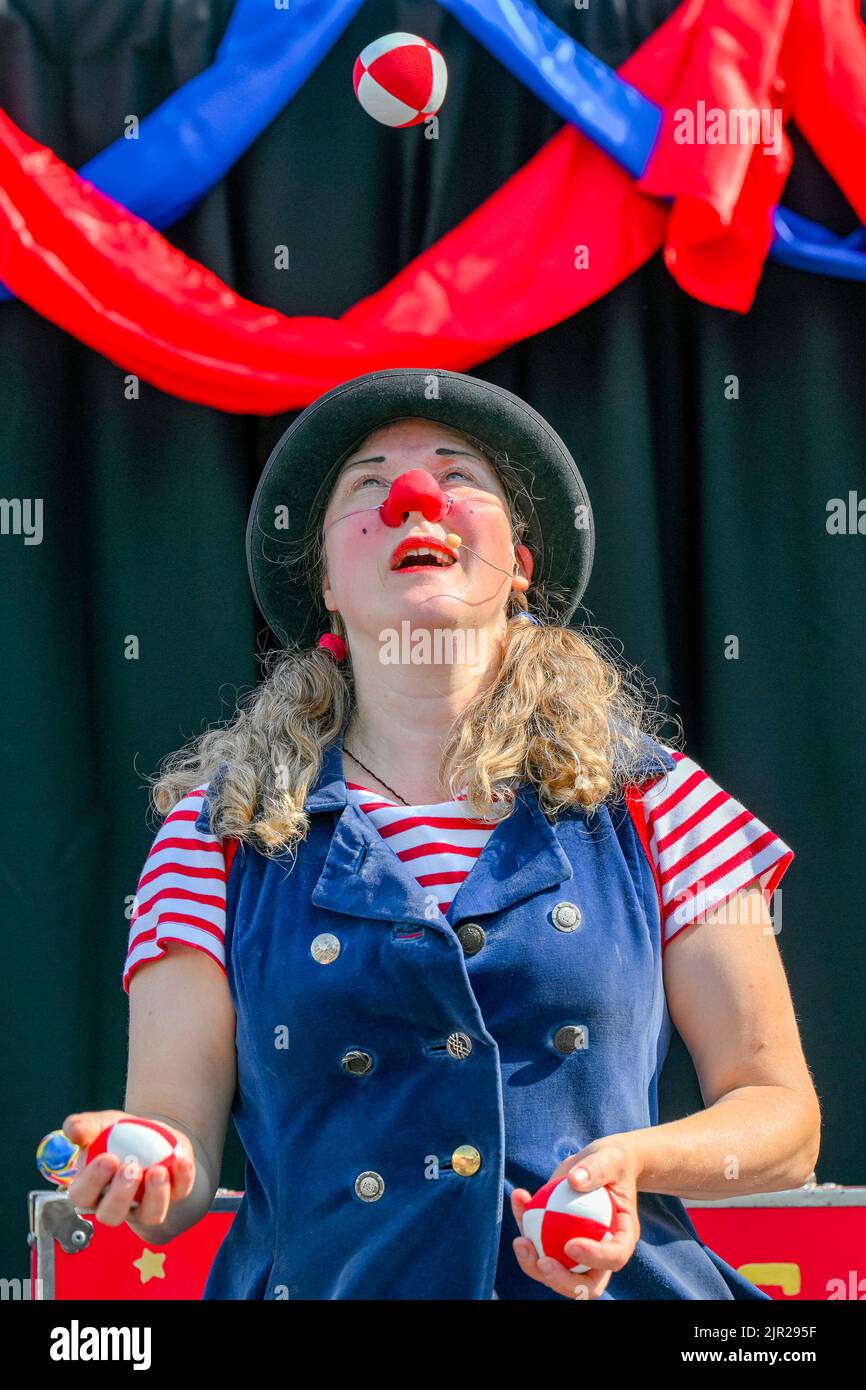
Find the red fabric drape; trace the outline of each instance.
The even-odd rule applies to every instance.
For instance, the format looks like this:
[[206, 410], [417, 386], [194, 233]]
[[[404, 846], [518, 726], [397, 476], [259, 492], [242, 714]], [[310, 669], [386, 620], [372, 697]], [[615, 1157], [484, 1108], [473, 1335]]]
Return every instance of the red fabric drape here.
[[[772, 215], [791, 162], [787, 137], [776, 156], [757, 146], [676, 142], [677, 112], [703, 101], [708, 109], [785, 106], [862, 215], [866, 214], [866, 40], [853, 0], [687, 0], [618, 71], [665, 110], [662, 132], [647, 171], [637, 183], [568, 124], [471, 216], [405, 267], [390, 283], [337, 318], [287, 317], [243, 298], [145, 223], [99, 192], [0, 112], [0, 276], [22, 300], [130, 373], [180, 397], [234, 412], [275, 413], [303, 406], [337, 383], [378, 367], [423, 365], [464, 370], [572, 315], [613, 288], [663, 246], [667, 267], [681, 287], [706, 302], [746, 313], [752, 302], [772, 233]], [[588, 246], [588, 266], [575, 268], [575, 247]]]

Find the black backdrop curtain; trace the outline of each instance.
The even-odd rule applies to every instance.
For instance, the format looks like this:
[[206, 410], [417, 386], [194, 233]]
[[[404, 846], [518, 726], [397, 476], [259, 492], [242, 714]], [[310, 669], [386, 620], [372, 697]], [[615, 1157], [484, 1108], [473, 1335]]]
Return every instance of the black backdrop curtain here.
[[[679, 291], [659, 257], [585, 312], [471, 370], [528, 398], [573, 448], [591, 491], [599, 546], [585, 606], [668, 696], [685, 723], [687, 752], [788, 842], [798, 855], [784, 882], [780, 945], [826, 1120], [818, 1179], [862, 1184], [862, 909], [858, 894], [863, 830], [864, 536], [827, 534], [827, 501], [866, 489], [864, 474], [866, 287], [768, 266], [748, 316], [705, 307]], [[128, 1001], [121, 988], [129, 903], [155, 828], [141, 775], [191, 735], [232, 713], [236, 694], [259, 681], [258, 650], [271, 642], [249, 593], [243, 545], [245, 518], [263, 460], [295, 414], [264, 418], [229, 415], [181, 401], [143, 384], [139, 401], [124, 399], [123, 371], [17, 302], [0, 304], [2, 497], [44, 498], [43, 543], [2, 534], [2, 865], [5, 1112], [0, 1231], [3, 1272], [26, 1274], [26, 1190], [45, 1186], [32, 1161], [36, 1141], [74, 1109], [123, 1106]], [[560, 129], [561, 122], [436, 4], [368, 0], [326, 61], [224, 180], [166, 235], [245, 296], [289, 314], [339, 315], [465, 217]], [[15, 121], [76, 168], [211, 62], [231, 13], [231, 0], [9, 0], [0, 7], [0, 101]], [[371, 38], [400, 28], [423, 33], [446, 51], [452, 79], [437, 142], [418, 129], [393, 132], [360, 115], [349, 83], [355, 56]], [[622, 0], [577, 11], [568, 0], [548, 0], [540, 7], [600, 58], [619, 66], [674, 8], [673, 0]], [[795, 131], [795, 159], [785, 203], [842, 233], [858, 220]], [[664, 1121], [702, 1104], [688, 1053], [676, 1037], [662, 1083]], [[232, 1130], [221, 1181], [242, 1187], [242, 1157]], [[274, 269], [275, 245], [289, 245], [291, 270]], [[724, 398], [727, 375], [739, 377], [740, 400]], [[727, 635], [739, 637], [739, 660], [725, 659]]]

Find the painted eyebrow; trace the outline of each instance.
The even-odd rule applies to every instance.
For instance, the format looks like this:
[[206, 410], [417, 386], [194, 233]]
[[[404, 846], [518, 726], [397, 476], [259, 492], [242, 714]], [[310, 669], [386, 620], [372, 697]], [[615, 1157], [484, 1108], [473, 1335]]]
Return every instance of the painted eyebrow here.
[[[387, 462], [387, 456], [370, 456], [372, 457], [354, 461], [343, 469], [343, 477], [354, 469], [371, 464], [381, 464]], [[441, 447], [433, 451], [440, 456], [463, 456], [477, 462], [483, 462], [480, 455], [472, 454], [462, 450]]]

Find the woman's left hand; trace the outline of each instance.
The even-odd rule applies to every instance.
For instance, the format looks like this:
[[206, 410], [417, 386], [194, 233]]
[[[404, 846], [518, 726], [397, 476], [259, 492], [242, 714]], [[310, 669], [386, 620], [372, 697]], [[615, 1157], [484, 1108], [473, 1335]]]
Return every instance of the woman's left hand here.
[[[548, 1180], [566, 1177], [576, 1192], [588, 1192], [605, 1184], [609, 1189], [615, 1210], [613, 1236], [604, 1242], [579, 1238], [569, 1240], [563, 1248], [574, 1264], [585, 1264], [591, 1267], [586, 1273], [576, 1274], [555, 1260], [539, 1261], [533, 1241], [522, 1235], [513, 1241], [513, 1248], [524, 1273], [566, 1297], [574, 1299], [596, 1299], [604, 1292], [613, 1272], [623, 1267], [631, 1256], [640, 1237], [636, 1187], [638, 1163], [633, 1150], [613, 1140], [596, 1140], [576, 1154], [568, 1157], [557, 1167]], [[514, 1189], [511, 1196], [513, 1214], [521, 1232], [523, 1213], [532, 1196], [526, 1189]], [[577, 1178], [578, 1169], [586, 1169], [587, 1177]]]

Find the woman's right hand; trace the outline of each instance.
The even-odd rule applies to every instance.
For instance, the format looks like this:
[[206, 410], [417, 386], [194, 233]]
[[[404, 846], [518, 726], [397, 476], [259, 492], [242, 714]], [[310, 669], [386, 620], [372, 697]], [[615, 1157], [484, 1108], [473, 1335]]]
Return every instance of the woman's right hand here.
[[148, 1119], [115, 1109], [69, 1114], [62, 1125], [63, 1133], [81, 1149], [77, 1157], [77, 1175], [66, 1189], [69, 1199], [79, 1211], [93, 1213], [102, 1224], [116, 1226], [127, 1220], [135, 1226], [149, 1227], [163, 1224], [171, 1205], [191, 1195], [195, 1179], [196, 1169], [193, 1147], [187, 1135], [159, 1119], [159, 1124], [168, 1129], [176, 1138], [179, 1148], [171, 1173], [161, 1164], [151, 1165], [145, 1180], [145, 1190], [140, 1203], [131, 1210], [131, 1205], [142, 1174], [139, 1162], [104, 1153], [85, 1166], [87, 1148], [105, 1128], [121, 1119]]

